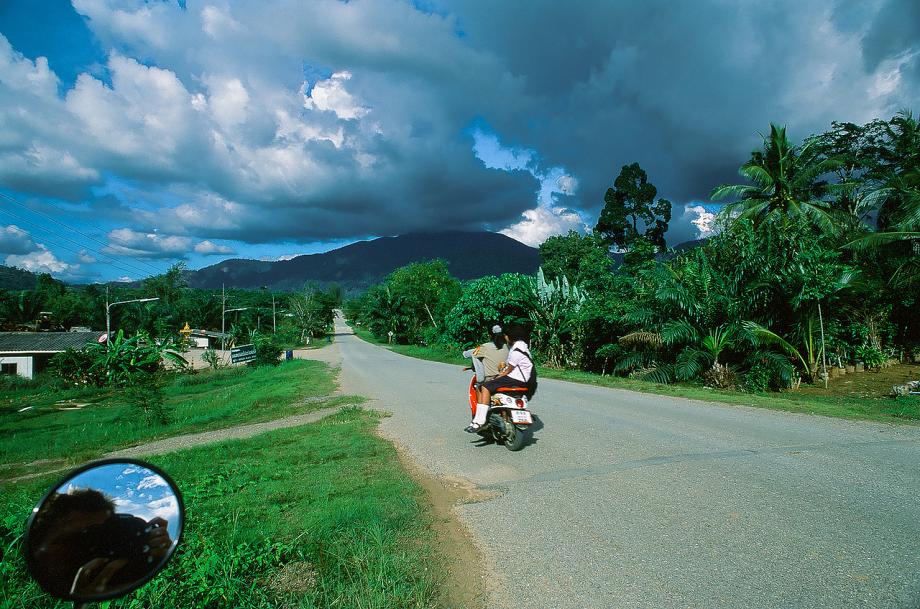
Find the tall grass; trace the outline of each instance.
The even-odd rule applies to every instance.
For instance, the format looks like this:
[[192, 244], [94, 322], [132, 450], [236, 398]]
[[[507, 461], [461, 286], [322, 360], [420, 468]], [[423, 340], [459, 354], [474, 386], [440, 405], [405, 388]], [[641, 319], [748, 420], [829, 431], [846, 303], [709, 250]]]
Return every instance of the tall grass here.
[[[441, 571], [431, 552], [429, 519], [421, 490], [399, 466], [393, 447], [373, 434], [377, 416], [357, 409], [348, 409], [318, 423], [156, 457], [153, 461], [172, 475], [184, 495], [187, 517], [185, 539], [166, 572], [135, 593], [110, 604], [111, 608], [181, 607], [185, 609], [332, 607], [372, 609], [433, 607], [437, 600], [436, 585]], [[0, 499], [0, 543], [7, 552], [0, 557], [0, 609], [61, 607], [27, 580], [17, 539], [32, 503], [50, 480], [19, 485]]]
[[[241, 423], [268, 420], [321, 407], [319, 403], [299, 404], [302, 398], [329, 395], [336, 388], [327, 364], [306, 360], [292, 360], [276, 367], [240, 368], [176, 376], [163, 388], [164, 405], [171, 415], [166, 423], [150, 424], [136, 405], [127, 402], [123, 393], [110, 390], [70, 390], [56, 393], [18, 388], [12, 394], [0, 395], [6, 407], [0, 411], [0, 438], [3, 448], [0, 458], [0, 478], [9, 478], [36, 469], [28, 463], [40, 459], [76, 463], [93, 458], [107, 451], [153, 439], [189, 432], [233, 426]], [[61, 399], [85, 405], [77, 410], [59, 410]], [[32, 408], [18, 413], [24, 403]]]

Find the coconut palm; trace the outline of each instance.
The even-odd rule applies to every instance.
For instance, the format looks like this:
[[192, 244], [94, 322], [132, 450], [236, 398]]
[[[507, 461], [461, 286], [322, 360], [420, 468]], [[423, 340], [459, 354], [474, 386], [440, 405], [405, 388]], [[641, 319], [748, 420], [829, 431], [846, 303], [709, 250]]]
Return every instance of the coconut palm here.
[[913, 117], [910, 111], [905, 110], [898, 113], [886, 126], [887, 146], [882, 147], [881, 155], [885, 163], [879, 172], [880, 186], [868, 194], [861, 203], [864, 208], [878, 211], [877, 223], [880, 230], [866, 235], [849, 243], [845, 247], [856, 250], [899, 250], [904, 259], [891, 276], [889, 283], [896, 287], [909, 287], [920, 281], [920, 122]]
[[830, 187], [819, 178], [835, 169], [840, 162], [835, 159], [822, 158], [816, 145], [809, 143], [800, 148], [792, 145], [787, 138], [785, 128], [771, 123], [770, 135], [763, 138], [763, 150], [754, 150], [750, 160], [739, 169], [739, 173], [754, 183], [753, 185], [722, 185], [713, 190], [711, 197], [715, 200], [730, 198], [739, 199], [728, 206], [729, 212], [741, 208], [740, 217], [752, 219], [757, 226], [763, 222], [779, 221], [786, 224], [792, 221], [805, 221], [825, 232], [831, 232], [835, 229], [831, 204], [821, 198], [829, 192]]

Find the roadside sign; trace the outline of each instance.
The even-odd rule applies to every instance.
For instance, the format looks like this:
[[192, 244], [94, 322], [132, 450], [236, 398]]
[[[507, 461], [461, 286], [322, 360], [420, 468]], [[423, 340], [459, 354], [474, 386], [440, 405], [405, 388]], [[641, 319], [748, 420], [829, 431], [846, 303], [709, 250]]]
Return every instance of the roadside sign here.
[[237, 347], [231, 348], [231, 363], [239, 363], [251, 361], [256, 358], [256, 350], [253, 344], [245, 345]]

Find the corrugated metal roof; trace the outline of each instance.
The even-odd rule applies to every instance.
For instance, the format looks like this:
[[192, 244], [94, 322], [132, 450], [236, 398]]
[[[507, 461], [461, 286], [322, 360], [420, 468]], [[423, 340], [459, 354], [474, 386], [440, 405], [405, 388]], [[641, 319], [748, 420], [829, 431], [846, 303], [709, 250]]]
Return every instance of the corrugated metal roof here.
[[223, 333], [216, 331], [207, 330], [199, 329], [191, 329], [190, 334], [192, 336], [215, 338], [229, 338], [232, 336], [228, 333]]
[[97, 341], [105, 332], [0, 332], [0, 353], [60, 352], [68, 348], [81, 349], [88, 343]]

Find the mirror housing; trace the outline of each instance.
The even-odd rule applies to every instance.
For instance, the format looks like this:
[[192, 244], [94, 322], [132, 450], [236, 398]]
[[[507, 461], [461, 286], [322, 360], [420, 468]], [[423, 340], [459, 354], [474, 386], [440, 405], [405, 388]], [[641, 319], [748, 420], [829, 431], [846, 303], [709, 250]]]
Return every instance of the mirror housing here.
[[38, 584], [52, 596], [77, 602], [100, 601], [123, 596], [145, 584], [164, 568], [178, 546], [184, 526], [184, 507], [179, 489], [165, 472], [146, 462], [129, 459], [108, 459], [87, 464], [73, 471], [48, 491], [34, 509], [28, 521], [23, 545], [27, 567]]

